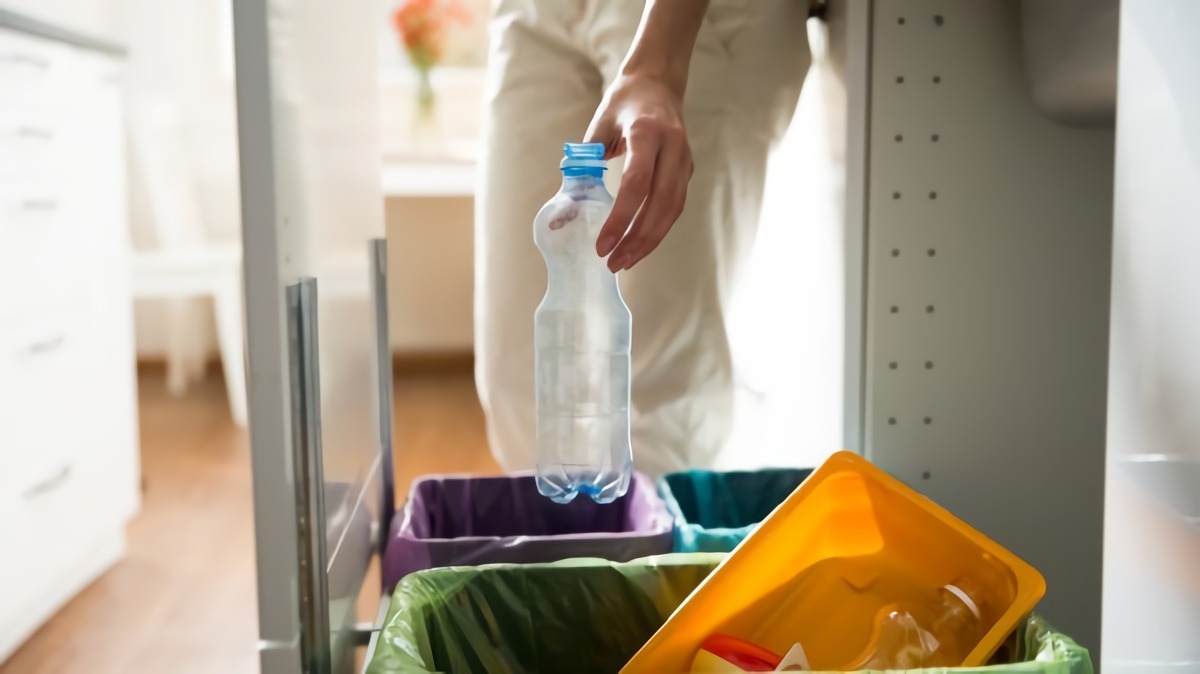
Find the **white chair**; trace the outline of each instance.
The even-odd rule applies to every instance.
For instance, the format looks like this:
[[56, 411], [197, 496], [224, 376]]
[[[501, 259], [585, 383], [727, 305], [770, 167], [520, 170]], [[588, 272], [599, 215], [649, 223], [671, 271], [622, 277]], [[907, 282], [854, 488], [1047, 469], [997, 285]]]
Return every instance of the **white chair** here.
[[247, 405], [240, 245], [208, 242], [182, 143], [181, 129], [175, 110], [168, 102], [155, 99], [135, 100], [130, 109], [130, 133], [137, 174], [145, 188], [157, 249], [135, 252], [133, 262], [133, 293], [135, 298], [166, 300], [167, 388], [174, 395], [183, 395], [189, 383], [203, 375], [203, 354], [198, 352], [198, 326], [194, 300], [209, 297], [213, 302], [218, 341], [232, 418], [241, 428], [247, 426]]

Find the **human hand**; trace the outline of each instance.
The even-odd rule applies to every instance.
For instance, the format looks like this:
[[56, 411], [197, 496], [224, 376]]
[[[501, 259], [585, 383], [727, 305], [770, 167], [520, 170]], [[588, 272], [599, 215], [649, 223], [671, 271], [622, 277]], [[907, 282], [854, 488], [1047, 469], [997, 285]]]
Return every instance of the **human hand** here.
[[632, 267], [655, 249], [667, 234], [683, 210], [689, 181], [694, 168], [682, 117], [682, 93], [661, 79], [641, 74], [622, 74], [610, 86], [589, 127], [584, 142], [602, 142], [606, 147], [606, 159], [628, 153], [620, 187], [611, 212], [599, 234], [596, 247], [600, 257], [608, 256], [608, 267], [613, 273]]

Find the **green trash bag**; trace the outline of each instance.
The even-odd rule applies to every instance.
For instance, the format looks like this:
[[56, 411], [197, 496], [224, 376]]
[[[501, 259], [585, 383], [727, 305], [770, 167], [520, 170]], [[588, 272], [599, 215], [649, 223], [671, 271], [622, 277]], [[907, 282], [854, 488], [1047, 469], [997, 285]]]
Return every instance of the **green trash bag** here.
[[812, 473], [812, 469], [777, 468], [751, 471], [711, 471], [695, 470], [668, 474], [659, 479], [659, 492], [675, 522], [674, 552], [730, 552]]
[[[1056, 631], [1041, 617], [1034, 615], [1026, 619], [993, 657], [988, 666], [969, 668], [931, 668], [905, 671], [923, 674], [1095, 674], [1089, 652], [1065, 635]], [[833, 672], [811, 672], [808, 674], [838, 674]], [[900, 674], [899, 670], [878, 674]]]
[[1089, 652], [1069, 637], [1054, 630], [1041, 616], [1033, 615], [1028, 618], [1010, 637], [1002, 648], [993, 656], [990, 666], [976, 669], [960, 668], [954, 671], [958, 673], [974, 671], [989, 674], [1095, 674]]
[[367, 673], [374, 674], [398, 672], [503, 673], [615, 673], [647, 642], [668, 617], [725, 556], [719, 554], [669, 554], [623, 563], [588, 558], [529, 565], [502, 564], [432, 569], [407, 575], [397, 585]]
[[[517, 565], [511, 564], [441, 568], [410, 574], [397, 585], [367, 674], [388, 674], [397, 672], [616, 673], [725, 555], [715, 554], [670, 554], [620, 564], [596, 559], [574, 559], [546, 564]], [[988, 667], [917, 670], [927, 674], [1095, 674], [1088, 651], [1063, 634], [1055, 631], [1040, 617], [1032, 616], [1009, 638]]]

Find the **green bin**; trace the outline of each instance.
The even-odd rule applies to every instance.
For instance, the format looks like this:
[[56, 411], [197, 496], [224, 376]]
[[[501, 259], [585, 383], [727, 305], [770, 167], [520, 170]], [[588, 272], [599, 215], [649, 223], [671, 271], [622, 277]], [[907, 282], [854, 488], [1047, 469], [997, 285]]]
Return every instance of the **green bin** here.
[[[405, 576], [397, 586], [367, 674], [421, 672], [478, 673], [616, 673], [725, 555], [716, 554], [670, 554], [622, 563], [593, 559], [573, 559], [545, 564], [500, 564], [432, 569]], [[1094, 674], [1088, 652], [1035, 616], [1027, 620], [997, 655], [993, 666], [952, 671], [985, 674]]]
[[716, 471], [694, 470], [667, 474], [658, 480], [659, 491], [675, 523], [674, 552], [728, 552], [733, 550], [746, 536], [811, 474], [812, 468], [774, 468], [751, 471]]
[[406, 575], [397, 585], [367, 674], [400, 672], [499, 673], [535, 672], [616, 673], [725, 556], [717, 554], [668, 554], [622, 563], [584, 557], [544, 564], [500, 564], [432, 569]]

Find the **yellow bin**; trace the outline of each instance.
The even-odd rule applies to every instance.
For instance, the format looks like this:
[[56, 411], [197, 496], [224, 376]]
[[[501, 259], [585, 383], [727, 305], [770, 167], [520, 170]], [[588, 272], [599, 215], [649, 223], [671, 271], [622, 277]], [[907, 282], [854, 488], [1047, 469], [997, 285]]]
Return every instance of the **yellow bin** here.
[[982, 666], [1045, 594], [1045, 581], [1037, 570], [942, 508], [853, 453], [841, 451], [828, 459], [708, 576], [624, 668], [622, 674], [645, 672], [688, 672], [701, 642], [709, 635], [722, 634], [746, 640], [780, 654], [800, 642], [813, 670], [839, 670], [864, 659], [882, 611], [898, 603], [917, 602], [949, 584], [974, 588], [984, 635], [962, 666]]

